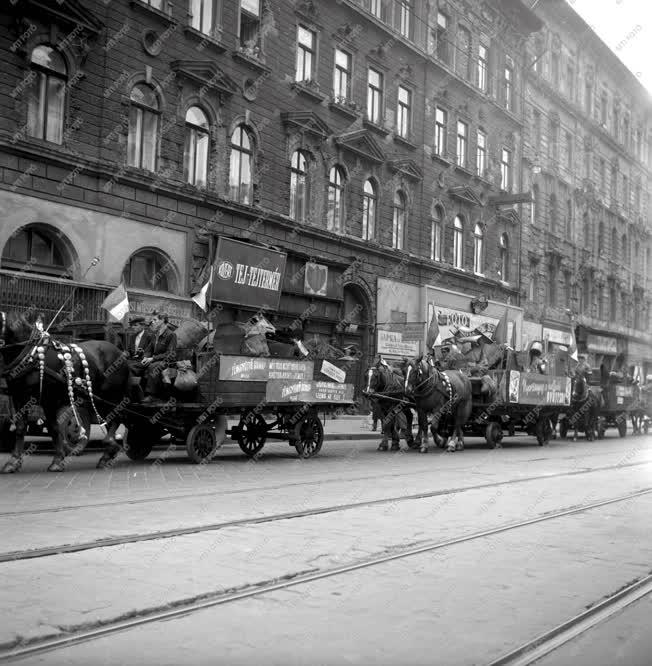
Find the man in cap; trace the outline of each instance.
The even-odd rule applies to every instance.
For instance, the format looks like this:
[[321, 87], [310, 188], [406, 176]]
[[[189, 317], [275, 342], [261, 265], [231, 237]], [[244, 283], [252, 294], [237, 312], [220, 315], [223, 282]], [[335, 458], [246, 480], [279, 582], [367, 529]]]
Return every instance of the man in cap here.
[[546, 363], [542, 356], [543, 348], [541, 342], [536, 341], [532, 343], [529, 354], [530, 358], [529, 366], [527, 371], [529, 372], [541, 374], [546, 374]]
[[159, 393], [162, 387], [163, 381], [162, 375], [164, 370], [174, 364], [176, 360], [177, 337], [175, 333], [168, 328], [168, 314], [153, 311], [150, 326], [154, 337], [151, 348], [151, 355], [146, 356], [142, 362], [145, 367], [146, 384], [145, 391], [147, 395], [142, 402], [148, 403], [154, 400], [153, 396]]
[[142, 362], [146, 356], [151, 356], [153, 341], [153, 335], [149, 327], [146, 327], [146, 319], [142, 316], [135, 316], [130, 321], [130, 326], [127, 332], [126, 339], [126, 352], [128, 356], [128, 363], [133, 375], [137, 377], [142, 377], [146, 367]]
[[576, 377], [583, 376], [585, 380], [589, 380], [592, 374], [592, 369], [590, 365], [587, 361], [587, 358], [585, 354], [578, 354], [578, 364], [575, 370]]

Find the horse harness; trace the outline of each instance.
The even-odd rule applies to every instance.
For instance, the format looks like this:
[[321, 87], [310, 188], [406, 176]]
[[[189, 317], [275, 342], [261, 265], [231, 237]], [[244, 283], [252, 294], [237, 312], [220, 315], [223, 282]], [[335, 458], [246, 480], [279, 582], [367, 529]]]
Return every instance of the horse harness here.
[[442, 390], [438, 385], [436, 381], [433, 381], [433, 390], [438, 392], [446, 398], [448, 403], [452, 404], [454, 400], [453, 389], [450, 379], [446, 373], [439, 370], [430, 363], [426, 363], [432, 369], [435, 374], [430, 374], [419, 384], [415, 388], [415, 394], [417, 394], [417, 390], [423, 385], [439, 377], [446, 390]]

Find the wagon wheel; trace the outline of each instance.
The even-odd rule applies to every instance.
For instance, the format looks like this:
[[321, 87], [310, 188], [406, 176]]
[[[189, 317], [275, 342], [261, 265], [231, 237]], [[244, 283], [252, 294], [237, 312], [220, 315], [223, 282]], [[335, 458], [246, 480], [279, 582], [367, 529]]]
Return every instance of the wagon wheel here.
[[541, 416], [537, 422], [535, 428], [535, 434], [537, 438], [538, 444], [541, 446], [548, 444], [550, 438], [552, 434], [552, 428], [550, 420], [547, 416]]
[[618, 423], [618, 432], [620, 437], [623, 438], [627, 435], [627, 422], [626, 413], [621, 413], [617, 419]]
[[562, 417], [559, 422], [559, 435], [561, 439], [565, 439], [567, 437], [569, 425], [567, 417]]
[[129, 424], [126, 430], [123, 440], [124, 451], [131, 460], [144, 460], [152, 450], [153, 446], [161, 439], [163, 433], [161, 427], [146, 420], [138, 420]]
[[227, 422], [225, 416], [217, 416], [215, 423], [204, 423], [193, 426], [186, 437], [186, 448], [188, 456], [193, 463], [198, 464], [202, 464], [210, 461], [226, 439], [226, 432]]
[[76, 406], [75, 410], [79, 421], [75, 417], [72, 407], [69, 405], [58, 410], [56, 416], [56, 424], [58, 435], [62, 437], [65, 455], [78, 455], [85, 449], [90, 437], [90, 432], [91, 420], [89, 411], [84, 406]]
[[316, 413], [309, 413], [306, 417], [299, 422], [295, 427], [294, 436], [294, 445], [300, 457], [306, 459], [317, 455], [322, 448], [324, 432], [322, 423]]
[[241, 418], [238, 427], [238, 443], [242, 451], [249, 457], [255, 456], [263, 447], [265, 443], [268, 429], [264, 418], [259, 414], [248, 414], [247, 417]]
[[485, 431], [485, 438], [490, 448], [494, 449], [498, 445], [499, 445], [503, 437], [503, 430], [501, 424], [496, 422], [491, 422], [487, 424]]

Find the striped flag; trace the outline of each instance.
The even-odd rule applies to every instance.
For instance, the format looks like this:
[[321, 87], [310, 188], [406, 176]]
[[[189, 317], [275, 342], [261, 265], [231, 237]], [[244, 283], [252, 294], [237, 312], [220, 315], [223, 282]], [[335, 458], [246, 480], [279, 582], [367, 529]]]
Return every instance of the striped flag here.
[[109, 293], [100, 306], [108, 312], [110, 319], [121, 322], [129, 312], [129, 302], [127, 292], [122, 281], [113, 291]]
[[505, 308], [503, 316], [496, 327], [494, 339], [497, 344], [508, 345], [508, 333], [509, 317], [508, 310], [509, 309]]
[[202, 310], [207, 311], [210, 303], [210, 295], [209, 293], [211, 288], [213, 277], [213, 266], [211, 266], [209, 273], [208, 279], [207, 281], [198, 293], [193, 296], [192, 299]]
[[436, 345], [441, 343], [441, 337], [437, 317], [436, 311], [433, 312], [432, 318], [430, 322], [426, 337], [426, 348], [431, 349]]
[[570, 334], [571, 338], [571, 342], [568, 349], [569, 357], [573, 359], [576, 362], [578, 362], [578, 352], [576, 340], [574, 330], [571, 326]]

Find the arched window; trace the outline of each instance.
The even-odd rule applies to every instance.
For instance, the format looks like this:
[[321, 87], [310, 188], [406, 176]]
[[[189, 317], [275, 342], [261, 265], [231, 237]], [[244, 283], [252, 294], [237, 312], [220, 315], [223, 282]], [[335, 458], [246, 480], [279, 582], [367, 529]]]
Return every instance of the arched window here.
[[302, 151], [298, 150], [293, 153], [291, 161], [290, 198], [290, 217], [295, 220], [301, 222], [305, 222], [307, 213], [309, 206], [309, 196], [307, 175], [308, 169], [308, 156]]
[[362, 232], [362, 238], [366, 240], [372, 240], [375, 235], [376, 226], [377, 204], [378, 198], [376, 184], [370, 179], [365, 181], [363, 189], [363, 209]]
[[209, 144], [209, 124], [206, 114], [198, 107], [189, 107], [185, 117], [185, 128], [184, 171], [184, 179], [191, 184], [201, 187], [206, 186], [208, 166]]
[[128, 165], [152, 171], [156, 171], [156, 163], [160, 109], [159, 99], [154, 90], [148, 85], [140, 83], [134, 86], [130, 95], [129, 127], [128, 136]]
[[550, 265], [549, 270], [548, 297], [548, 302], [551, 307], [556, 307], [557, 303], [557, 284], [559, 277], [558, 267], [556, 262], [552, 262]]
[[572, 201], [569, 197], [566, 201], [566, 215], [565, 224], [567, 237], [570, 238], [572, 234], [573, 220], [573, 214]]
[[441, 206], [435, 206], [433, 210], [431, 224], [431, 247], [430, 258], [434, 261], [441, 261], [442, 257], [443, 217], [444, 219], [444, 213]]
[[612, 260], [617, 263], [618, 260], [618, 250], [617, 231], [613, 227], [611, 237], [611, 248]]
[[404, 237], [406, 225], [406, 217], [407, 213], [406, 196], [401, 190], [397, 190], [394, 196], [393, 207], [392, 240], [392, 247], [396, 249], [402, 250], [404, 246]]
[[327, 229], [331, 231], [342, 232], [343, 228], [344, 212], [344, 203], [343, 199], [345, 180], [342, 168], [338, 166], [334, 166], [330, 169], [329, 176], [327, 199]]
[[501, 280], [504, 282], [509, 282], [509, 264], [510, 260], [509, 255], [509, 238], [507, 233], [503, 233], [500, 238], [500, 268]]
[[459, 215], [454, 218], [453, 241], [453, 265], [455, 268], [462, 269], [463, 265], [463, 222]]
[[629, 256], [627, 239], [627, 235], [623, 233], [621, 240], [621, 245], [622, 251], [621, 257], [623, 262], [627, 263], [629, 260]]
[[30, 86], [28, 92], [28, 134], [33, 137], [46, 140], [54, 143], [61, 144], [63, 139], [67, 74], [67, 69], [64, 61], [60, 54], [49, 46], [41, 45], [33, 49], [31, 56]]
[[604, 222], [600, 219], [598, 230], [598, 252], [600, 253], [604, 251]]
[[15, 233], [11, 235], [3, 250], [1, 264], [2, 269], [17, 270], [22, 272], [37, 273], [71, 279], [74, 276], [74, 270], [76, 259], [71, 248], [67, 247], [61, 233], [56, 229], [47, 225], [31, 224], [20, 229]]
[[254, 145], [250, 133], [244, 125], [239, 125], [232, 134], [231, 141], [230, 172], [229, 181], [231, 199], [243, 204], [251, 204], [253, 200], [253, 182], [252, 178], [254, 154]]
[[592, 242], [590, 225], [588, 212], [583, 213], [583, 232], [584, 238], [583, 238], [585, 250], [592, 251]]
[[640, 245], [638, 241], [636, 241], [634, 245], [634, 257], [633, 264], [634, 270], [638, 272], [640, 268]]
[[534, 184], [532, 187], [532, 196], [533, 200], [531, 206], [531, 224], [537, 224], [538, 220], [540, 200], [540, 191], [538, 185]]
[[131, 256], [124, 268], [122, 279], [127, 287], [174, 293], [177, 291], [177, 274], [173, 262], [155, 249], [146, 248], [140, 250]]
[[555, 193], [551, 193], [549, 199], [550, 214], [549, 221], [549, 229], [551, 233], [555, 234], [558, 227], [557, 215], [558, 213], [557, 204], [557, 198]]
[[480, 224], [476, 224], [474, 230], [474, 272], [479, 275], [483, 275], [484, 265], [484, 234], [482, 226]]

